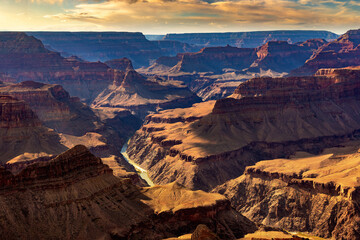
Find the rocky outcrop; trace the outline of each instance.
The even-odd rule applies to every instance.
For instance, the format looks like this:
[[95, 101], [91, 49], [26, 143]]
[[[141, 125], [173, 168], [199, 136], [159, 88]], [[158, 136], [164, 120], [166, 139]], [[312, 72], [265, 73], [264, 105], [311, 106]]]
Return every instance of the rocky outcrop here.
[[44, 127], [36, 115], [24, 101], [17, 100], [16, 98], [9, 96], [0, 96], [0, 147], [0, 162], [5, 163], [17, 156], [24, 154], [45, 155], [58, 154], [67, 148], [62, 144], [61, 144], [59, 135], [50, 129]]
[[194, 231], [197, 225], [206, 224], [213, 231], [224, 239], [236, 239], [249, 232], [257, 230], [255, 225], [230, 207], [230, 202], [218, 194], [211, 194], [199, 191], [193, 192], [177, 184], [147, 188], [140, 188], [134, 185], [128, 180], [121, 179], [114, 176], [108, 166], [103, 164], [101, 160], [93, 155], [84, 146], [77, 146], [49, 161], [31, 163], [16, 174], [10, 172], [12, 166], [0, 167], [0, 201], [3, 207], [0, 211], [2, 217], [0, 230], [1, 236], [7, 239], [20, 239], [24, 238], [39, 239], [96, 239], [101, 238], [110, 239], [159, 239], [176, 236], [180, 234]]
[[312, 75], [320, 69], [325, 68], [340, 68], [356, 66], [360, 65], [359, 55], [360, 53], [359, 45], [360, 43], [360, 30], [351, 30], [339, 37], [338, 39], [328, 43], [319, 48], [313, 55], [304, 65], [292, 71], [289, 75], [298, 76]]
[[297, 78], [259, 78], [242, 83], [231, 97], [219, 100], [214, 105], [204, 103], [192, 108], [186, 109], [165, 111], [148, 117], [143, 126], [131, 139], [128, 149], [129, 157], [148, 170], [150, 176], [155, 183], [162, 184], [176, 180], [191, 188], [208, 190], [230, 179], [240, 176], [247, 165], [252, 165], [259, 160], [290, 156], [297, 151], [304, 151], [318, 154], [324, 147], [335, 146], [352, 138], [357, 138], [360, 127], [357, 113], [360, 109], [358, 92], [360, 87], [359, 82], [359, 71], [355, 69], [345, 69], [338, 72], [336, 76], [320, 76]]
[[202, 100], [194, 94], [185, 86], [178, 82], [163, 79], [156, 76], [150, 77], [145, 77], [132, 69], [128, 69], [125, 71], [117, 71], [117, 78], [112, 85], [99, 94], [92, 104], [93, 107], [111, 107], [128, 109], [141, 118], [143, 118], [150, 112], [155, 112], [161, 109], [165, 109], [190, 106], [194, 103]]
[[215, 235], [206, 225], [200, 224], [202, 225], [198, 225], [196, 229], [192, 235], [191, 238], [191, 240], [220, 240], [220, 238]]
[[120, 71], [125, 72], [129, 70], [134, 70], [131, 60], [127, 58], [123, 58], [119, 59], [115, 59], [111, 60], [105, 62], [108, 66], [112, 68]]
[[267, 43], [269, 41], [287, 41], [291, 43], [303, 42], [309, 39], [320, 39], [331, 40], [336, 39], [339, 35], [326, 31], [259, 31], [257, 32], [243, 32], [221, 33], [195, 33], [173, 34], [168, 34], [163, 38], [166, 40], [174, 40], [191, 44], [195, 45], [206, 46], [212, 46], [216, 47], [221, 46], [225, 46], [228, 44], [232, 46], [244, 48], [255, 48]]
[[360, 235], [359, 226], [360, 213], [359, 204], [359, 195], [358, 166], [360, 158], [359, 153], [344, 154], [343, 151], [350, 151], [348, 146], [326, 150], [330, 153], [335, 151], [337, 155], [330, 154], [318, 156], [292, 159], [279, 159], [260, 162], [253, 166], [247, 168], [244, 175], [228, 182], [216, 188], [213, 192], [220, 192], [229, 198], [236, 209], [255, 222], [296, 232], [309, 232], [320, 237], [338, 239], [359, 239]]

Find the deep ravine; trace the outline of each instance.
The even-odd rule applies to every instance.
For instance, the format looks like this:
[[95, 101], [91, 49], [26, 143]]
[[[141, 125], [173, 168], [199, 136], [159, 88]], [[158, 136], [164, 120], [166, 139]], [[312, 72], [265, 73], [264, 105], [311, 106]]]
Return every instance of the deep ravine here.
[[149, 186], [153, 186], [155, 185], [149, 177], [147, 171], [130, 159], [127, 153], [126, 153], [128, 145], [128, 140], [123, 146], [121, 150], [121, 153], [126, 160], [129, 164], [133, 165], [136, 170], [141, 178], [145, 180]]

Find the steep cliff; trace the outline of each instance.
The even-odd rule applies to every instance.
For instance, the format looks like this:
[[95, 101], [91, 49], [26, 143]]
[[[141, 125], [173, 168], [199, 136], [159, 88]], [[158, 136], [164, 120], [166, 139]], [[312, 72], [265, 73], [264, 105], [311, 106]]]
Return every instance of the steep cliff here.
[[162, 184], [176, 180], [191, 188], [208, 190], [230, 179], [240, 176], [243, 172], [246, 166], [251, 165], [260, 160], [281, 157], [289, 157], [297, 151], [305, 151], [318, 154], [324, 147], [332, 146], [347, 141], [349, 137], [356, 137], [360, 128], [358, 111], [360, 111], [359, 96], [359, 71], [355, 69], [333, 70], [332, 76], [323, 75], [299, 78], [256, 78], [241, 84], [231, 97], [219, 100], [214, 103], [203, 103], [192, 108], [171, 110], [148, 116], [142, 128], [134, 135], [129, 144], [128, 153], [133, 160], [149, 170], [150, 176], [155, 183]]
[[293, 70], [289, 75], [297, 76], [301, 76], [310, 75], [314, 74], [318, 70], [322, 68], [340, 68], [347, 67], [356, 66], [360, 65], [359, 54], [360, 56], [360, 51], [359, 47], [360, 41], [360, 30], [351, 30], [346, 33], [340, 36], [338, 39], [328, 43], [318, 49], [309, 60], [307, 60], [305, 64], [297, 69]]
[[58, 154], [67, 149], [63, 144], [61, 144], [59, 135], [52, 130], [44, 127], [36, 115], [24, 101], [20, 101], [10, 96], [0, 96], [0, 162], [5, 163], [20, 155], [26, 155], [34, 157]]
[[258, 162], [255, 166], [247, 167], [243, 176], [228, 182], [216, 188], [213, 192], [220, 192], [229, 198], [235, 208], [253, 221], [275, 227], [286, 229], [290, 231], [309, 232], [320, 237], [338, 239], [359, 239], [360, 235], [359, 221], [360, 217], [359, 200], [359, 181], [358, 177], [360, 156], [358, 152], [347, 154], [342, 153], [359, 146], [359, 142], [355, 142], [352, 147], [341, 147], [326, 150], [325, 154], [318, 156], [290, 159], [278, 159]]
[[2, 237], [8, 239], [100, 239], [160, 239], [194, 231], [198, 224], [206, 224], [213, 231], [224, 239], [236, 239], [249, 232], [257, 230], [254, 224], [232, 209], [229, 201], [219, 194], [211, 194], [200, 191], [193, 192], [175, 183], [164, 186], [158, 186], [151, 188], [138, 188], [128, 180], [123, 180], [114, 176], [108, 166], [103, 164], [101, 160], [93, 155], [84, 146], [77, 146], [51, 160], [30, 163], [17, 173], [10, 172], [14, 169], [11, 164], [0, 168], [0, 202], [3, 207], [0, 211], [2, 218], [0, 232]]
[[[80, 102], [78, 98], [72, 96], [59, 85], [39, 83], [37, 82], [28, 81], [15, 84], [0, 84], [0, 95], [6, 95], [14, 97], [27, 103], [38, 117], [37, 121], [41, 125], [40, 121], [47, 127], [54, 129], [59, 135], [62, 144], [69, 148], [82, 143], [98, 156], [107, 157], [108, 161], [112, 160], [113, 164], [124, 168], [129, 171], [135, 171], [122, 157], [120, 152], [123, 144], [140, 125], [140, 120], [135, 117], [128, 111], [124, 109], [93, 109]], [[15, 120], [12, 124], [17, 124]], [[58, 153], [65, 149], [62, 148]]]
[[271, 41], [265, 44], [257, 49], [257, 53], [258, 59], [255, 60], [250, 67], [249, 71], [270, 70], [277, 72], [288, 72], [301, 66], [310, 58], [314, 51], [318, 49], [321, 44], [326, 42], [319, 40], [314, 40], [310, 41], [299, 44], [290, 44], [285, 41]]

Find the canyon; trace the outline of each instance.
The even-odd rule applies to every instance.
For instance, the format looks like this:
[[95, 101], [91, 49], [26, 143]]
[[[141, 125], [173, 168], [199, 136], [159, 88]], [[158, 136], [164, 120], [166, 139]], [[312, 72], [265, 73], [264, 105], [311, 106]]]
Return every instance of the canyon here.
[[[235, 33], [187, 34], [167, 34], [163, 40], [148, 40], [142, 33], [90, 32], [0, 32], [0, 193], [0, 235], [7, 239], [147, 239], [152, 240], [199, 239], [310, 239], [315, 238], [360, 239], [359, 191], [360, 95], [359, 30], [352, 30], [340, 36], [327, 31], [282, 31]], [[148, 175], [146, 181], [140, 177], [145, 171]]]
[[283, 157], [288, 157], [298, 151], [317, 153], [321, 152], [324, 148], [340, 144], [358, 136], [359, 124], [359, 106], [358, 98], [359, 84], [358, 80], [360, 72], [356, 67], [347, 69], [331, 69], [320, 71], [316, 76], [306, 77], [272, 78], [255, 78], [241, 84], [230, 97], [214, 101], [199, 103], [191, 108], [168, 110], [147, 116], [144, 125], [135, 134], [130, 141], [127, 153], [131, 159], [149, 171], [149, 175], [156, 185], [176, 181], [192, 189], [210, 190], [226, 181], [240, 176], [248, 165], [252, 165], [261, 160]]
[[230, 95], [240, 83], [255, 77], [267, 76], [274, 77], [281, 77], [302, 66], [313, 54], [320, 47], [327, 43], [324, 39], [311, 39], [295, 44], [290, 44], [285, 41], [270, 41], [257, 48], [242, 48], [232, 47], [228, 45], [224, 47], [206, 47], [195, 53], [180, 53], [174, 57], [162, 57], [157, 59], [154, 64], [147, 68], [142, 68], [137, 71], [148, 76], [159, 76], [173, 80], [182, 81], [194, 92], [204, 100], [216, 100]]
[[218, 194], [199, 191], [191, 191], [176, 183], [148, 188], [143, 188], [133, 185], [129, 179], [121, 179], [114, 176], [111, 169], [98, 158], [91, 154], [84, 146], [79, 145], [47, 161], [35, 160], [23, 166], [9, 164], [0, 167], [1, 175], [0, 183], [1, 220], [1, 236], [7, 239], [21, 239], [25, 238], [36, 239], [99, 239], [161, 239], [176, 236], [194, 231], [199, 224], [204, 224], [223, 239], [236, 239], [257, 229], [253, 223], [230, 207], [230, 202], [222, 196]]
[[112, 85], [110, 85], [97, 96], [92, 103], [92, 107], [97, 108], [101, 107], [122, 108], [130, 110], [135, 115], [142, 119], [151, 112], [155, 112], [164, 109], [189, 106], [202, 100], [193, 93], [184, 85], [178, 81], [172, 81], [155, 76], [151, 77], [146, 77], [140, 74], [132, 68], [131, 62], [127, 59], [117, 59], [119, 60], [114, 60], [109, 64], [118, 69], [117, 70], [117, 76]]

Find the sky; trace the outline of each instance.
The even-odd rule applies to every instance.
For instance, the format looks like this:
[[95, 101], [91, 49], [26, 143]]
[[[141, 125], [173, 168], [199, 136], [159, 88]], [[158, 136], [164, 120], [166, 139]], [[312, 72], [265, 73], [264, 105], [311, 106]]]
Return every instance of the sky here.
[[270, 30], [328, 30], [340, 34], [350, 29], [360, 28], [360, 0], [243, 0], [0, 0], [0, 30], [5, 31], [119, 31], [142, 32], [146, 34], [157, 34], [191, 32], [232, 32]]

